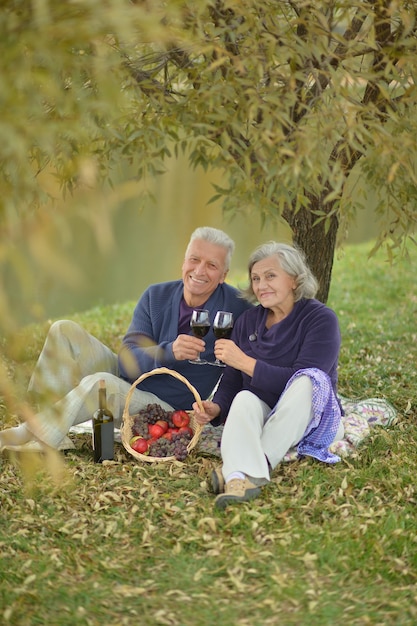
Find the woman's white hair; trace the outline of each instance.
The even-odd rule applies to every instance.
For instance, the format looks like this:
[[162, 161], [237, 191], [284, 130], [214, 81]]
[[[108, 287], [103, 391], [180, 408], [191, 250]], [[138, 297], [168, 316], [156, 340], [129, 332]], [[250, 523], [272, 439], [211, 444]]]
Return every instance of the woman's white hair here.
[[295, 301], [302, 299], [311, 299], [315, 297], [318, 289], [318, 284], [316, 279], [307, 264], [304, 253], [299, 248], [287, 244], [270, 241], [259, 246], [251, 255], [248, 262], [249, 285], [246, 289], [242, 290], [242, 295], [251, 302], [256, 302], [256, 297], [252, 288], [251, 278], [251, 274], [254, 264], [264, 259], [272, 256], [276, 257], [283, 271], [295, 279], [296, 287], [294, 291]]

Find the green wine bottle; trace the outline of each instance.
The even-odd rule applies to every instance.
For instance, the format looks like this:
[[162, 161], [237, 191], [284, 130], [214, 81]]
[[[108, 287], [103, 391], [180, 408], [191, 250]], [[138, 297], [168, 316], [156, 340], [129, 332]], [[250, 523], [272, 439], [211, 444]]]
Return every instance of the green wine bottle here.
[[113, 415], [107, 405], [106, 387], [105, 380], [99, 380], [99, 408], [94, 412], [92, 420], [93, 432], [93, 442], [94, 462], [100, 463], [104, 460], [113, 460], [114, 456], [114, 426]]

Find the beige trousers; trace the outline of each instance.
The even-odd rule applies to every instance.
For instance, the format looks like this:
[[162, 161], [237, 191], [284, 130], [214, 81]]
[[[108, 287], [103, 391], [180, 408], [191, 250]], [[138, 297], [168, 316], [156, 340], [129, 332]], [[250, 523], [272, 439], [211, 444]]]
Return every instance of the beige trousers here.
[[[77, 324], [67, 320], [61, 320], [54, 323], [51, 327], [29, 383], [29, 390], [45, 407], [40, 410], [29, 423], [0, 432], [0, 448], [5, 445], [21, 445], [35, 438], [41, 440], [52, 447], [57, 447], [68, 432], [71, 427], [90, 419], [98, 404], [98, 384], [100, 379], [105, 379], [107, 387], [107, 399], [108, 405], [113, 414], [116, 427], [120, 427], [127, 394], [131, 385], [118, 377], [118, 360], [116, 354]], [[156, 402], [168, 411], [173, 408], [153, 394], [145, 391], [134, 390], [129, 407], [130, 413], [135, 413], [148, 404]]]
[[[222, 473], [225, 479], [233, 472], [238, 471], [246, 474], [253, 483], [259, 485], [267, 483], [270, 477], [269, 463], [272, 469], [281, 461], [287, 452], [301, 440], [312, 417], [312, 382], [308, 376], [299, 376], [281, 397], [273, 414], [266, 420], [271, 408], [251, 392], [245, 390], [238, 393], [233, 401], [225, 424], [221, 442], [221, 452], [223, 463]], [[343, 424], [341, 423], [335, 441], [343, 438], [344, 434]]]

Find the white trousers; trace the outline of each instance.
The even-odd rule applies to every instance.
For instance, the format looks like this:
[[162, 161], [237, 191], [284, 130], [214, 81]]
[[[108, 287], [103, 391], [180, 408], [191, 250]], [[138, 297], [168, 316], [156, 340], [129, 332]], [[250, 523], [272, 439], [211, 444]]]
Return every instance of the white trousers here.
[[[268, 461], [272, 469], [280, 462], [287, 452], [301, 440], [312, 417], [312, 382], [308, 376], [299, 376], [281, 397], [273, 414], [266, 420], [271, 408], [250, 391], [245, 390], [238, 393], [233, 401], [225, 424], [221, 442], [221, 452], [223, 463], [222, 473], [225, 479], [233, 472], [239, 471], [247, 475], [253, 484], [260, 485], [267, 483], [271, 477]], [[341, 423], [335, 441], [343, 438], [344, 434], [343, 424]]]
[[[29, 383], [29, 391], [46, 405], [29, 423], [0, 432], [0, 445], [20, 445], [32, 440], [34, 436], [52, 447], [58, 447], [70, 428], [91, 418], [98, 405], [98, 384], [100, 379], [105, 379], [107, 388], [107, 404], [113, 414], [116, 427], [120, 427], [127, 394], [131, 385], [118, 377], [118, 360], [116, 354], [74, 322], [60, 319], [51, 326]], [[161, 400], [154, 394], [137, 389], [133, 392], [129, 406], [129, 413], [134, 414], [150, 403], [157, 403], [167, 410], [172, 410], [171, 406]]]

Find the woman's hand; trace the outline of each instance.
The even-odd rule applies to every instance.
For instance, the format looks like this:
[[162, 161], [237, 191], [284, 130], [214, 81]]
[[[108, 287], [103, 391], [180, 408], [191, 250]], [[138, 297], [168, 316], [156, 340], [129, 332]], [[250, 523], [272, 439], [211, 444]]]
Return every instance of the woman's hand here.
[[220, 339], [215, 342], [214, 351], [215, 357], [227, 365], [239, 370], [252, 377], [257, 360], [247, 355], [236, 345], [234, 341], [227, 339]]
[[211, 401], [202, 401], [203, 410], [200, 410], [198, 403], [196, 402], [193, 403], [192, 407], [194, 411], [194, 415], [196, 420], [200, 425], [204, 425], [208, 423], [213, 419], [219, 416], [221, 410], [219, 405]]

